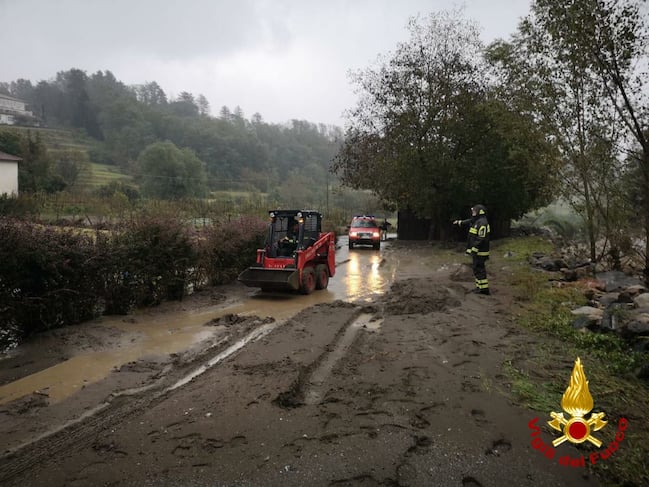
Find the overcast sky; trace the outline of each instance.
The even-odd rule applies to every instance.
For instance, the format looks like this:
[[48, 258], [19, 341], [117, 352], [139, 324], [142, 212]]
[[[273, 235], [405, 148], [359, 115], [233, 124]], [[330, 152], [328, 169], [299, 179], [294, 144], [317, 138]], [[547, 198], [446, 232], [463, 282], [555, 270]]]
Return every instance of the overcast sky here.
[[240, 105], [247, 119], [258, 111], [266, 122], [281, 123], [294, 119], [344, 126], [343, 111], [353, 107], [356, 100], [348, 72], [371, 66], [378, 56], [393, 52], [399, 42], [408, 41], [407, 20], [414, 15], [465, 7], [465, 17], [480, 24], [483, 42], [507, 37], [514, 32], [520, 18], [529, 12], [529, 0], [289, 0], [0, 0], [0, 82], [24, 78], [36, 82], [51, 79], [60, 71], [77, 68], [91, 74], [99, 70], [109, 70], [121, 81], [129, 85], [157, 81], [169, 98], [183, 91], [205, 95], [215, 116], [224, 105], [232, 109]]

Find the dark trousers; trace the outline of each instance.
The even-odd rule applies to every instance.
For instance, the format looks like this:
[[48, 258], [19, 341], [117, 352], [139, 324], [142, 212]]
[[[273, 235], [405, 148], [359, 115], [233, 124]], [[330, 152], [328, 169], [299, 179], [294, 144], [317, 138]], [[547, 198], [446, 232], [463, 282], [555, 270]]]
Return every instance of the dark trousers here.
[[472, 265], [476, 288], [481, 291], [484, 290], [488, 290], [489, 288], [486, 269], [485, 264], [487, 257], [472, 254]]

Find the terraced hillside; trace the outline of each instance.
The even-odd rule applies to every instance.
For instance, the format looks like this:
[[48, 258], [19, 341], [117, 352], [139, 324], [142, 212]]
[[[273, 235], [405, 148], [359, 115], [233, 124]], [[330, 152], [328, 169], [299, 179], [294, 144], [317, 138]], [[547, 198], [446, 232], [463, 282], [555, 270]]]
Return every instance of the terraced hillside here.
[[87, 171], [81, 173], [78, 184], [80, 189], [90, 189], [105, 185], [115, 180], [122, 180], [132, 182], [132, 177], [121, 173], [119, 167], [110, 165], [95, 163], [91, 162]]
[[17, 132], [24, 134], [30, 133], [33, 135], [38, 135], [45, 144], [47, 145], [48, 149], [69, 150], [75, 150], [88, 151], [92, 146], [94, 141], [80, 132], [66, 129], [31, 127], [3, 126], [0, 130], [7, 130]]
[[109, 183], [114, 180], [123, 180], [132, 182], [131, 176], [121, 173], [120, 167], [93, 162], [91, 156], [91, 149], [98, 143], [81, 132], [67, 129], [30, 127], [0, 126], [0, 130], [9, 130], [25, 134], [30, 132], [33, 136], [37, 134], [46, 145], [50, 153], [54, 156], [61, 151], [78, 151], [85, 154], [89, 163], [85, 171], [81, 173], [74, 189], [81, 191], [91, 190]]

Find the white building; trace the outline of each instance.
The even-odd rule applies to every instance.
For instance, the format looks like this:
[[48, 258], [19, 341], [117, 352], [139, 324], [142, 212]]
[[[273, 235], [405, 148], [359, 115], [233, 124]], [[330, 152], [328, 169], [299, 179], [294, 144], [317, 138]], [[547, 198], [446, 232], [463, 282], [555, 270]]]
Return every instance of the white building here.
[[26, 102], [16, 98], [0, 93], [0, 124], [13, 125], [19, 123], [24, 123], [33, 124], [36, 120], [32, 112], [26, 109]]
[[23, 159], [0, 151], [0, 195], [7, 194], [11, 196], [18, 196], [18, 164]]

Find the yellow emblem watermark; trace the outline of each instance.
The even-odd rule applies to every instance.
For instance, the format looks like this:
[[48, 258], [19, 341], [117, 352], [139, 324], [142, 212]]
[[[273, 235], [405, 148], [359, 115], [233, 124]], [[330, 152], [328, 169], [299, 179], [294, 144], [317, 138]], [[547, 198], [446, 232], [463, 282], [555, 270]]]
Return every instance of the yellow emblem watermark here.
[[589, 420], [584, 417], [592, 411], [594, 403], [588, 387], [588, 382], [580, 358], [576, 359], [570, 380], [570, 384], [563, 395], [561, 403], [562, 409], [573, 417], [569, 419], [564, 418], [564, 413], [551, 412], [550, 415], [553, 419], [547, 423], [554, 429], [564, 434], [552, 442], [555, 447], [567, 440], [573, 443], [582, 443], [587, 440], [598, 448], [602, 445], [601, 441], [591, 435], [591, 431], [600, 431], [608, 422], [603, 420], [605, 413], [601, 412], [591, 414]]
[[[591, 434], [601, 430], [609, 423], [604, 418], [605, 412], [592, 413], [594, 402], [589, 390], [588, 383], [581, 360], [577, 358], [574, 365], [569, 384], [562, 397], [561, 406], [564, 412], [550, 412], [551, 420], [546, 424], [563, 434], [552, 441], [552, 446], [545, 443], [541, 437], [541, 428], [537, 425], [538, 417], [531, 420], [528, 424], [532, 439], [531, 444], [532, 448], [539, 451], [547, 458], [551, 460], [555, 458], [557, 452], [556, 447], [567, 441], [576, 444], [588, 442], [598, 448], [602, 447], [602, 441]], [[561, 456], [558, 460], [559, 465], [574, 467], [585, 467], [586, 463], [593, 465], [600, 460], [607, 460], [614, 452], [618, 450], [623, 439], [629, 422], [624, 418], [620, 418], [615, 436], [605, 449], [592, 451], [585, 456], [572, 457], [568, 455]]]

